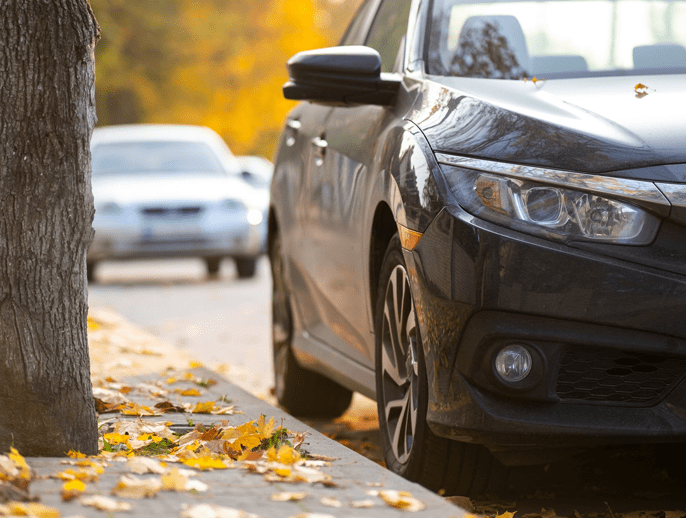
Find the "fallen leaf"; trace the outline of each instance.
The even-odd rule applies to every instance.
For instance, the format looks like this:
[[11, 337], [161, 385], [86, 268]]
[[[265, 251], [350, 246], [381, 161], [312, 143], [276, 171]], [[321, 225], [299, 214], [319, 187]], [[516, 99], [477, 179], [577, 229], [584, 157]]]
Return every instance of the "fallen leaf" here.
[[280, 493], [275, 493], [271, 495], [271, 500], [279, 502], [292, 501], [299, 501], [305, 498], [309, 494], [305, 492], [278, 492]]
[[9, 511], [8, 515], [13, 516], [28, 516], [34, 518], [60, 518], [60, 513], [57, 509], [36, 503], [30, 503], [26, 504], [17, 502], [8, 502], [4, 507]]
[[63, 484], [62, 493], [62, 501], [69, 501], [82, 495], [86, 488], [86, 486], [84, 482], [80, 480], [72, 480]]
[[162, 487], [162, 481], [156, 478], [139, 478], [132, 475], [123, 475], [119, 480], [117, 484], [112, 490], [112, 494], [124, 498], [139, 499], [153, 497], [159, 492]]
[[75, 459], [81, 459], [86, 458], [86, 455], [80, 452], [74, 451], [75, 450], [70, 450], [67, 454], [68, 457]]
[[367, 500], [354, 501], [349, 504], [353, 508], [369, 508], [374, 507], [375, 503], [375, 501], [367, 499]]
[[190, 389], [175, 389], [174, 392], [180, 395], [185, 396], [201, 396], [202, 393], [197, 389], [196, 388], [192, 388]]
[[155, 404], [155, 408], [164, 413], [173, 413], [171, 412], [180, 413], [185, 413], [185, 408], [174, 404], [169, 401], [166, 401]]
[[173, 468], [167, 475], [162, 476], [162, 490], [167, 491], [172, 491], [181, 492], [194, 490], [199, 492], [203, 492], [207, 491], [209, 487], [205, 484], [197, 480], [189, 479], [188, 475], [177, 468]]
[[413, 497], [408, 491], [383, 490], [381, 491], [371, 491], [368, 493], [372, 496], [378, 496], [388, 505], [395, 508], [410, 512], [416, 512], [425, 508], [425, 505], [421, 502]]
[[283, 464], [289, 465], [298, 462], [301, 458], [301, 454], [297, 450], [285, 444], [278, 449], [277, 451], [275, 447], [270, 448], [267, 452], [267, 458], [272, 461], [279, 462]]
[[192, 413], [209, 413], [213, 410], [215, 406], [215, 402], [213, 401], [209, 401], [207, 402], [197, 403], [191, 412]]
[[165, 467], [158, 460], [151, 458], [138, 456], [130, 458], [127, 462], [127, 466], [132, 473], [140, 475], [149, 473], [161, 475], [167, 473], [169, 470]]
[[183, 463], [188, 466], [197, 469], [202, 470], [227, 469], [227, 466], [222, 459], [214, 457], [208, 456], [204, 456], [196, 458], [191, 458], [182, 460]]
[[78, 501], [83, 505], [93, 507], [99, 510], [110, 512], [125, 512], [130, 511], [134, 508], [129, 502], [122, 502], [106, 497], [99, 495], [94, 495], [90, 497], [83, 497]]
[[321, 504], [330, 507], [339, 508], [343, 506], [343, 505], [338, 499], [331, 497], [323, 497], [320, 501]]

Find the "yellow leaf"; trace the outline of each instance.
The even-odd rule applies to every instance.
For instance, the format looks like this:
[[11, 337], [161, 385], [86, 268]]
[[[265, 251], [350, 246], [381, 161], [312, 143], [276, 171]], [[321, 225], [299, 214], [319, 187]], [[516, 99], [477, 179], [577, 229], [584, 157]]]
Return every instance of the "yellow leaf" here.
[[291, 447], [287, 445], [282, 445], [277, 452], [276, 457], [278, 462], [289, 465], [298, 462], [301, 458], [300, 453]]
[[262, 439], [268, 439], [273, 434], [275, 423], [273, 416], [268, 422], [265, 423], [265, 416], [261, 415], [256, 425], [256, 432], [260, 437]]
[[238, 451], [243, 448], [251, 450], [261, 444], [261, 439], [253, 435], [245, 435], [236, 439], [231, 445], [234, 450]]
[[80, 480], [72, 480], [67, 482], [63, 485], [62, 494], [62, 499], [65, 501], [69, 501], [80, 496], [85, 490], [86, 486], [84, 482]]
[[412, 497], [411, 493], [404, 491], [396, 491], [389, 490], [385, 491], [379, 491], [378, 496], [391, 507], [402, 509], [407, 511], [414, 512], [424, 509], [425, 505], [418, 500]]
[[197, 361], [191, 361], [189, 365], [189, 368], [199, 368], [203, 367], [203, 364], [201, 362]]
[[289, 477], [291, 473], [291, 470], [287, 468], [279, 468], [274, 470], [274, 472], [278, 475], [282, 477]]
[[166, 379], [166, 383], [169, 384], [173, 384], [178, 381], [176, 377], [169, 377]]
[[95, 321], [88, 317], [87, 322], [87, 326], [89, 331], [95, 331], [100, 329], [101, 325]]
[[128, 443], [130, 438], [128, 435], [121, 434], [114, 432], [116, 433], [108, 433], [103, 436], [104, 440], [110, 444], [124, 444]]
[[22, 516], [30, 516], [36, 518], [60, 518], [60, 514], [57, 509], [36, 503], [25, 504], [17, 502], [9, 502], [7, 505], [11, 515]]
[[75, 450], [71, 450], [67, 453], [68, 457], [77, 459], [86, 458], [86, 455], [80, 452], [74, 451]]
[[201, 396], [201, 392], [197, 389], [193, 388], [189, 389], [184, 389], [186, 390], [178, 389], [174, 390], [174, 392], [179, 394], [183, 396]]
[[158, 443], [164, 440], [165, 439], [154, 434], [143, 434], [139, 436], [138, 436], [136, 440], [141, 441], [151, 441], [154, 443]]
[[125, 415], [148, 416], [152, 416], [161, 415], [162, 413], [154, 410], [146, 406], [140, 405], [136, 403], [128, 403], [127, 405], [123, 406], [121, 410], [120, 409], [121, 414]]
[[181, 462], [191, 467], [201, 470], [223, 469], [227, 468], [226, 464], [219, 458], [215, 458], [208, 456], [186, 459]]
[[195, 406], [191, 412], [192, 413], [209, 413], [214, 409], [215, 403], [214, 401], [209, 401], [207, 402], [199, 403]]

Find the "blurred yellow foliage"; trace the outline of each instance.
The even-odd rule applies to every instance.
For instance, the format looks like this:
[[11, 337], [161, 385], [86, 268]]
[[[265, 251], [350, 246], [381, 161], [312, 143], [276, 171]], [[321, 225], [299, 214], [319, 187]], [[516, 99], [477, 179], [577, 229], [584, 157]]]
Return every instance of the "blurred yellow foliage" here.
[[283, 99], [281, 87], [287, 79], [285, 63], [296, 52], [335, 44], [361, 0], [158, 0], [151, 2], [136, 0], [90, 0], [102, 30], [102, 38], [96, 49], [96, 101], [100, 125], [147, 122], [204, 124], [218, 131], [236, 154], [256, 154], [272, 158], [284, 117], [294, 104]]

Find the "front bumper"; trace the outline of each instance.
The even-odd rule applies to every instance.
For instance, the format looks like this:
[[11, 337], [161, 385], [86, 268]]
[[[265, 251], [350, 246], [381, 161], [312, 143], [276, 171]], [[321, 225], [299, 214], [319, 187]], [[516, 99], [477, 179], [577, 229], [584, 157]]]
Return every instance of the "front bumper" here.
[[245, 224], [226, 227], [220, 230], [199, 228], [194, 232], [170, 232], [154, 234], [138, 227], [120, 226], [113, 225], [96, 227], [95, 235], [88, 252], [88, 261], [117, 260], [148, 258], [230, 256], [235, 257], [253, 257], [262, 253], [265, 240], [263, 225], [258, 226]]
[[[428, 372], [429, 404], [427, 420], [436, 434], [461, 440], [486, 444], [492, 451], [521, 448], [551, 448], [613, 443], [684, 441], [686, 432], [686, 276], [676, 273], [531, 237], [483, 222], [456, 208], [442, 211], [429, 227], [413, 252], [405, 253], [413, 285]], [[533, 355], [534, 371], [518, 385], [502, 382], [493, 371], [493, 359], [500, 347], [512, 343], [524, 344]]]

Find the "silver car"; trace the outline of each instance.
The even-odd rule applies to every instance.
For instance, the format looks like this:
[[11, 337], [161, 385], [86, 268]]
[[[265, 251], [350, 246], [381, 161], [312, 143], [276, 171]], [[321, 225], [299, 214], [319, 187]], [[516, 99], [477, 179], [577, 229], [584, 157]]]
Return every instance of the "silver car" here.
[[208, 127], [152, 124], [104, 127], [95, 130], [91, 142], [93, 175], [92, 180], [96, 211], [94, 220], [95, 236], [88, 253], [88, 278], [92, 281], [98, 261], [169, 257], [201, 257], [206, 263], [208, 274], [217, 275], [222, 257], [231, 257], [236, 261], [238, 277], [245, 278], [255, 275], [256, 261], [262, 250], [266, 232], [264, 213], [268, 200], [263, 190], [255, 189], [241, 175], [241, 166], [221, 137]]

